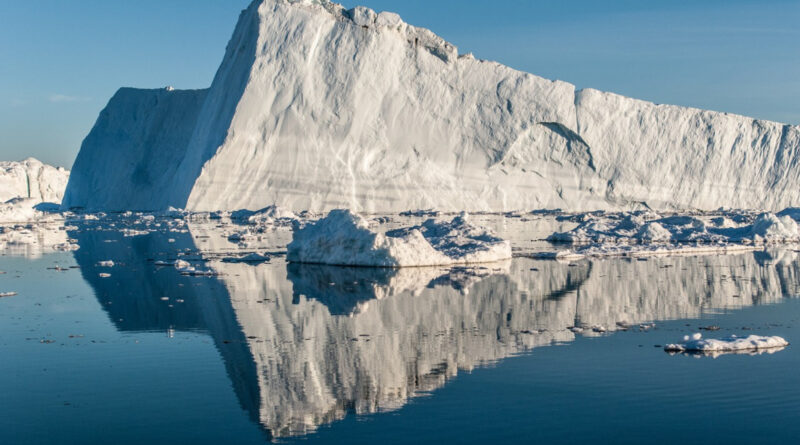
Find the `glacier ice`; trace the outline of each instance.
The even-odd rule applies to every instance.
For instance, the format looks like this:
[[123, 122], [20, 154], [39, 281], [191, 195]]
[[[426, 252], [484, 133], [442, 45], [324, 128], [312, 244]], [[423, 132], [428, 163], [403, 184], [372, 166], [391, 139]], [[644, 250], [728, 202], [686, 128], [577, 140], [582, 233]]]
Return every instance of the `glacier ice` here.
[[[349, 9], [327, 1], [256, 0], [242, 13], [215, 78], [209, 89], [188, 91], [120, 89], [109, 102], [81, 147], [65, 194], [64, 206], [106, 210], [163, 210], [170, 206], [195, 211], [258, 209], [274, 204], [291, 210], [325, 211], [341, 207], [369, 213], [433, 208], [442, 211], [500, 211], [545, 208], [579, 211], [595, 209], [714, 209], [721, 206], [775, 211], [800, 201], [800, 131], [799, 127], [717, 112], [647, 102], [542, 78], [464, 54], [429, 30], [405, 24], [397, 15], [361, 7]], [[664, 236], [657, 226], [651, 226], [649, 236]]]
[[434, 266], [493, 262], [511, 258], [511, 243], [497, 237], [486, 229], [471, 224], [466, 214], [459, 215], [449, 222], [440, 222], [430, 219], [418, 226], [393, 230], [383, 233], [373, 230], [364, 218], [347, 210], [338, 209], [330, 212], [326, 217], [294, 231], [292, 240], [287, 247], [287, 260], [293, 262], [353, 266], [396, 267], [421, 266]]

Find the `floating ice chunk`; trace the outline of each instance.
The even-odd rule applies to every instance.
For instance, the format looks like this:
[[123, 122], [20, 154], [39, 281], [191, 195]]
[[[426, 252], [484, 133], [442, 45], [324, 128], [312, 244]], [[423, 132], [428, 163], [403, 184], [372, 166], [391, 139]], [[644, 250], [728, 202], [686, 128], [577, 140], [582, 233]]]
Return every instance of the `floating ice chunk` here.
[[703, 339], [701, 333], [696, 333], [690, 336], [684, 336], [684, 340], [682, 343], [668, 344], [664, 347], [665, 351], [672, 352], [696, 352], [705, 353], [726, 352], [749, 351], [778, 348], [782, 348], [789, 344], [786, 340], [778, 336], [765, 336], [751, 335], [747, 337], [739, 337], [735, 335], [721, 339]]
[[99, 261], [97, 264], [98, 267], [113, 267], [115, 264], [113, 260], [105, 260], [103, 261]]
[[393, 267], [446, 265], [490, 262], [511, 258], [510, 243], [495, 236], [486, 229], [470, 224], [466, 213], [456, 217], [450, 222], [437, 222], [431, 219], [418, 226], [381, 233], [372, 230], [364, 218], [347, 210], [333, 210], [324, 218], [294, 231], [292, 241], [288, 246], [287, 261], [294, 262], [355, 266]]
[[124, 237], [129, 237], [145, 235], [149, 234], [150, 232], [146, 230], [141, 230], [135, 229], [125, 228], [120, 231], [122, 232]]

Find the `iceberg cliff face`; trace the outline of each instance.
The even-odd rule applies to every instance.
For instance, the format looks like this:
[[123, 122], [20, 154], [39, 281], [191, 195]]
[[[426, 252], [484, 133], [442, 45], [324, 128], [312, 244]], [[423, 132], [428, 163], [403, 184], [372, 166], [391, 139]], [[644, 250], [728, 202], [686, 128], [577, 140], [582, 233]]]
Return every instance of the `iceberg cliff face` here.
[[545, 79], [465, 55], [430, 31], [405, 24], [397, 15], [359, 7], [349, 10], [328, 1], [256, 0], [243, 12], [210, 90], [188, 92], [120, 90], [109, 104], [81, 148], [63, 205], [108, 210], [156, 210], [172, 206], [202, 211], [262, 208], [273, 203], [294, 210], [328, 210], [340, 207], [369, 212], [430, 208], [444, 210], [499, 211], [548, 207], [578, 210], [639, 207], [708, 209], [725, 206], [775, 210], [800, 202], [800, 128], [721, 113], [649, 103]]

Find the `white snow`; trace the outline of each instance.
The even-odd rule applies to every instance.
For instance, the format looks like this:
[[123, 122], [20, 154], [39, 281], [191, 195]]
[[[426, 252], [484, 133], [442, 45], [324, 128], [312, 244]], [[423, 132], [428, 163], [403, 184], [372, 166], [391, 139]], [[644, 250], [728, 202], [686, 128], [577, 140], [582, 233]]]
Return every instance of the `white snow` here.
[[[64, 200], [64, 206], [114, 210], [161, 210], [170, 206], [195, 211], [256, 209], [275, 204], [291, 210], [324, 211], [342, 207], [364, 212], [389, 212], [431, 208], [442, 211], [501, 211], [547, 208], [581, 211], [595, 209], [714, 209], [721, 206], [775, 210], [800, 203], [800, 127], [722, 113], [651, 103], [545, 79], [472, 57], [459, 57], [456, 47], [427, 30], [404, 23], [395, 13], [377, 13], [361, 6], [350, 10], [329, 1], [256, 0], [243, 12], [212, 85], [207, 90], [181, 91], [121, 89], [115, 94], [82, 145]], [[660, 240], [666, 233], [653, 225], [641, 235]]]
[[470, 224], [467, 214], [463, 214], [448, 222], [440, 222], [430, 219], [418, 226], [381, 233], [373, 230], [364, 218], [347, 210], [333, 210], [326, 217], [294, 231], [292, 241], [287, 247], [287, 260], [294, 262], [357, 266], [393, 267], [449, 265], [491, 262], [511, 258], [511, 243], [494, 236], [489, 230]]
[[784, 338], [777, 336], [766, 336], [750, 335], [746, 337], [739, 337], [735, 335], [721, 339], [703, 339], [701, 333], [696, 333], [691, 336], [684, 336], [683, 343], [672, 344], [668, 344], [663, 348], [667, 351], [676, 352], [698, 352], [705, 353], [726, 352], [747, 351], [760, 350], [785, 347], [789, 344]]

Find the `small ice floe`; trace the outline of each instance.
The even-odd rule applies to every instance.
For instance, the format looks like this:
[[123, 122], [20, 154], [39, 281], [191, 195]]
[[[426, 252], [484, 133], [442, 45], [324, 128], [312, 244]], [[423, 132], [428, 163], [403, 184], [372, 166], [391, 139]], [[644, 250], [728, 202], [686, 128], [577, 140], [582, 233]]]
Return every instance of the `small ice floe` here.
[[215, 276], [219, 274], [213, 270], [207, 269], [198, 269], [191, 267], [181, 268], [177, 270], [181, 275], [192, 276]]
[[709, 354], [748, 352], [773, 351], [781, 349], [790, 344], [780, 336], [764, 336], [752, 335], [745, 337], [739, 337], [735, 335], [720, 339], [703, 339], [701, 333], [696, 333], [690, 336], [684, 336], [683, 343], [668, 344], [664, 347], [664, 351], [671, 352]]
[[5, 297], [11, 297], [17, 295], [17, 292], [11, 291], [7, 291], [9, 292], [0, 292], [0, 298]]
[[433, 266], [492, 262], [512, 258], [510, 242], [497, 237], [488, 230], [471, 224], [467, 214], [461, 214], [449, 222], [440, 222], [430, 219], [417, 226], [380, 233], [371, 229], [367, 220], [347, 210], [333, 210], [326, 217], [295, 230], [292, 241], [287, 247], [287, 260], [292, 262], [355, 266], [390, 267]]
[[99, 273], [98, 276], [102, 278], [107, 278], [111, 276], [111, 274], [107, 273]]
[[102, 260], [104, 261], [99, 261], [97, 264], [98, 267], [114, 267], [115, 264], [113, 260]]
[[125, 228], [120, 231], [122, 232], [124, 237], [129, 237], [145, 235], [149, 234], [150, 232], [146, 230], [141, 230], [135, 229]]
[[214, 276], [219, 274], [212, 270], [202, 269], [198, 269], [186, 261], [179, 259], [171, 262], [163, 261], [157, 261], [156, 264], [166, 266], [173, 266], [181, 275], [190, 276]]
[[190, 267], [190, 263], [183, 260], [178, 259], [176, 260], [158, 260], [154, 261], [154, 265], [159, 266], [171, 266], [179, 269], [182, 268]]

